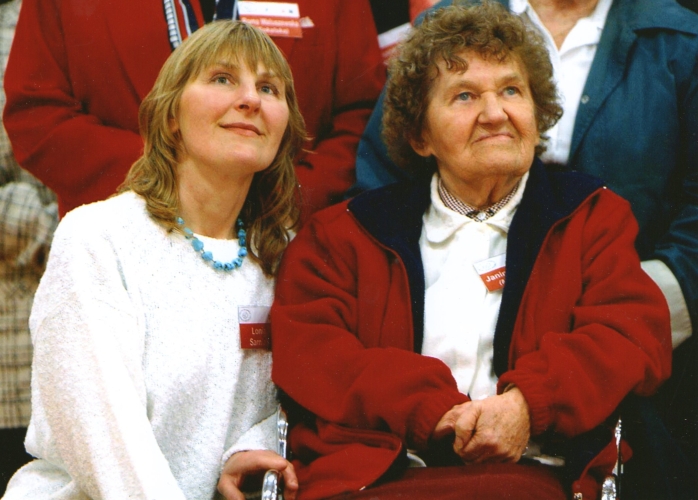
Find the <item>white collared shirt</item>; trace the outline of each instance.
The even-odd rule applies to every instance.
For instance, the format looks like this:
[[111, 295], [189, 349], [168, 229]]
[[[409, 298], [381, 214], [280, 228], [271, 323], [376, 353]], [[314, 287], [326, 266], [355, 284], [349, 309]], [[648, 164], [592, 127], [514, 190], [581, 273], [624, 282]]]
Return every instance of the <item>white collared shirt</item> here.
[[548, 149], [541, 157], [542, 161], [564, 164], [568, 163], [575, 120], [580, 103], [586, 104], [588, 97], [582, 94], [611, 5], [613, 0], [599, 0], [594, 12], [588, 17], [580, 19], [568, 34], [559, 50], [556, 46], [552, 35], [543, 24], [535, 11], [527, 0], [510, 0], [510, 10], [529, 21], [541, 31], [547, 46], [553, 67], [554, 75], [564, 112], [559, 122], [545, 134], [549, 137]]
[[522, 179], [516, 194], [495, 215], [483, 222], [473, 220], [446, 207], [438, 194], [438, 174], [434, 175], [431, 185], [431, 205], [425, 212], [420, 244], [425, 276], [425, 315], [422, 354], [440, 359], [450, 368], [460, 391], [474, 399], [482, 399], [496, 394], [497, 378], [492, 369], [494, 333], [501, 303], [502, 291], [489, 292], [475, 269], [474, 264], [506, 253], [508, 231], [515, 212], [521, 200], [528, 177], [528, 172]]

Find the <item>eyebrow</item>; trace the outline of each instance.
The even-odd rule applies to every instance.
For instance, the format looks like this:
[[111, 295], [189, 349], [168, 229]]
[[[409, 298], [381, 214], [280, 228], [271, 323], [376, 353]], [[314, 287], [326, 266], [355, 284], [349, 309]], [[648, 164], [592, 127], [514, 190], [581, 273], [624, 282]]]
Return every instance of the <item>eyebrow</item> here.
[[[512, 72], [514, 73], [509, 73], [497, 79], [496, 84], [497, 86], [501, 86], [512, 83], [521, 83], [526, 84], [526, 79], [520, 73]], [[472, 88], [478, 86], [477, 82], [475, 82], [466, 78], [462, 78], [457, 80], [447, 87], [447, 90], [451, 91], [459, 88], [468, 87]]]
[[[232, 71], [240, 71], [240, 64], [224, 61], [218, 61], [209, 67], [214, 68], [220, 67]], [[255, 75], [264, 79], [275, 79], [281, 81], [281, 78], [274, 72], [268, 70]]]
[[225, 61], [219, 61], [212, 63], [209, 67], [209, 69], [216, 68], [223, 68], [223, 69], [236, 71], [240, 69], [240, 67], [238, 64]]
[[280, 82], [282, 82], [282, 80], [280, 76], [279, 76], [275, 73], [271, 71], [266, 71], [264, 72], [258, 73], [257, 76], [263, 79], [270, 80], [276, 80]]

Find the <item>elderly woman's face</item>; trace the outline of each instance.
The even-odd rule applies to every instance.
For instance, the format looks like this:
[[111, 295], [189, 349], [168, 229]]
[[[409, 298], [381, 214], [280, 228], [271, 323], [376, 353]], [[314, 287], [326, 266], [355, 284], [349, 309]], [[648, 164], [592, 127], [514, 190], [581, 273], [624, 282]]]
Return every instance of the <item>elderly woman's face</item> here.
[[181, 97], [177, 127], [181, 134], [182, 152], [180, 163], [189, 163], [200, 167], [213, 168], [220, 173], [245, 176], [267, 168], [272, 162], [277, 152], [288, 122], [289, 114], [283, 81], [271, 73], [261, 64], [254, 70], [242, 65], [221, 62], [206, 69], [185, 87]]
[[435, 157], [440, 175], [451, 185], [496, 176], [512, 177], [525, 175], [531, 165], [539, 139], [535, 114], [535, 107], [531, 94], [526, 73], [513, 56], [501, 63], [495, 60], [485, 60], [475, 53], [467, 51], [459, 55], [467, 61], [468, 67], [465, 72], [450, 71], [443, 62], [438, 65], [439, 73], [432, 85], [421, 142], [412, 140], [413, 147], [419, 155]]

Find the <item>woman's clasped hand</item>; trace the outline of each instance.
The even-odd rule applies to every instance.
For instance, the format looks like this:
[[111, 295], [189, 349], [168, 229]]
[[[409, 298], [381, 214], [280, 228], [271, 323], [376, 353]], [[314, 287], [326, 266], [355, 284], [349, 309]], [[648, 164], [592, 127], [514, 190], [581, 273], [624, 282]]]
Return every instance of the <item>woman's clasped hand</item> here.
[[432, 439], [439, 439], [454, 434], [453, 445], [454, 450], [465, 463], [508, 462], [517, 462], [525, 451], [530, 437], [530, 421], [527, 404], [519, 389], [515, 388], [507, 392], [481, 400], [466, 402], [455, 406], [445, 414], [437, 424], [432, 435]]

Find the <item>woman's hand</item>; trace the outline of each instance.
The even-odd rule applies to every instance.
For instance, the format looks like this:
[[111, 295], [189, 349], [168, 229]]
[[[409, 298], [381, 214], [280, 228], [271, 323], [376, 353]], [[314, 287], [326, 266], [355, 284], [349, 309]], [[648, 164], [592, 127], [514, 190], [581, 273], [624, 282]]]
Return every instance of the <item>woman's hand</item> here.
[[530, 418], [527, 404], [520, 390], [515, 387], [503, 394], [476, 401], [470, 401], [454, 407], [441, 418], [432, 435], [434, 439], [443, 438], [451, 432], [455, 432], [454, 451], [467, 463], [500, 462], [517, 462], [525, 450], [530, 436]]
[[274, 452], [268, 451], [246, 451], [233, 454], [227, 461], [222, 472], [218, 485], [218, 491], [228, 500], [244, 500], [244, 496], [240, 489], [247, 476], [263, 475], [268, 470], [273, 469], [278, 471], [282, 474], [284, 481], [284, 498], [288, 500], [295, 500], [298, 487], [296, 475], [292, 464]]

